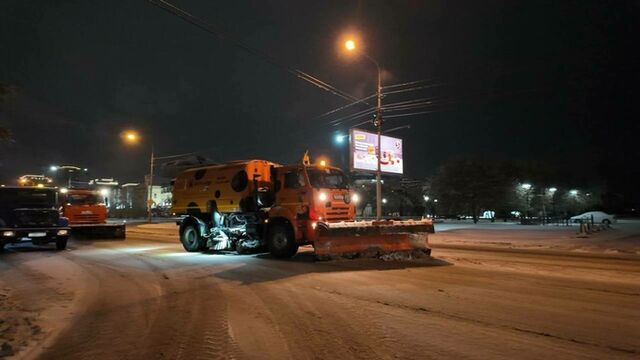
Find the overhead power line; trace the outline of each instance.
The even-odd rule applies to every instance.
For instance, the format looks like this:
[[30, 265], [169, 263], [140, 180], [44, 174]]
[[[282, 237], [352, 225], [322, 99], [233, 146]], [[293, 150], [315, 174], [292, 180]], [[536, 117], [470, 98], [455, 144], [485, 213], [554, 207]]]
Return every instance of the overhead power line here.
[[434, 80], [432, 79], [422, 79], [424, 80], [419, 80], [402, 83], [389, 85], [381, 87], [384, 89], [387, 89], [401, 87], [411, 85], [419, 84], [429, 82]]
[[230, 35], [220, 27], [205, 21], [174, 5], [164, 0], [146, 0], [156, 6], [207, 32], [218, 37], [221, 40], [225, 40], [253, 55], [260, 58], [274, 66], [291, 74], [304, 81], [344, 99], [359, 102], [369, 105], [371, 105], [339, 89], [334, 86], [311, 75], [303, 71], [282, 64], [272, 57], [265, 53], [250, 46], [244, 42]]
[[[358, 101], [352, 102], [343, 106], [334, 109], [324, 113], [313, 118], [316, 119], [321, 118], [334, 113], [348, 108], [357, 104], [362, 103], [362, 101], [370, 99], [378, 95], [374, 93], [374, 94], [368, 96], [360, 99]], [[375, 107], [371, 106], [369, 107], [372, 109]]]

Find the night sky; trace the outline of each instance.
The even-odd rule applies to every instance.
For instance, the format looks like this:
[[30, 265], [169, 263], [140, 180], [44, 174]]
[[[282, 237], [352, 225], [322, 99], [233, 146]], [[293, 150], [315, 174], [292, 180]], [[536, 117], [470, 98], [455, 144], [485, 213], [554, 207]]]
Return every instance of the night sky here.
[[[577, 1], [231, 1], [173, 0], [173, 3], [289, 67], [305, 71], [358, 98], [374, 94], [376, 68], [365, 60], [347, 59], [339, 51], [338, 40], [347, 31], [358, 31], [367, 52], [384, 68], [384, 86], [425, 79], [434, 87], [384, 97], [384, 104], [426, 98], [433, 99], [434, 106], [406, 112], [433, 110], [428, 114], [388, 119], [387, 128], [411, 124], [411, 129], [393, 132], [405, 140], [406, 176], [426, 177], [448, 159], [469, 156], [543, 161], [571, 173], [576, 182], [604, 181], [628, 192], [637, 185], [640, 160], [637, 95], [639, 59], [637, 55], [640, 1]], [[328, 122], [365, 109], [361, 104], [323, 118], [317, 116], [350, 102], [307, 83], [226, 40], [213, 36], [145, 1], [3, 1], [0, 5], [0, 83], [15, 85], [19, 91], [0, 113], [0, 122], [12, 130], [15, 142], [0, 147], [0, 180], [6, 183], [23, 173], [41, 173], [51, 164], [74, 164], [90, 168], [93, 177], [115, 177], [123, 181], [139, 181], [146, 170], [151, 142], [160, 156], [196, 151], [216, 161], [261, 157], [283, 163], [297, 161], [306, 148], [314, 155], [327, 154], [338, 163], [347, 150], [333, 144], [333, 135], [367, 119], [360, 118], [333, 126]], [[137, 147], [123, 145], [118, 136], [123, 129], [136, 128], [146, 139]]]

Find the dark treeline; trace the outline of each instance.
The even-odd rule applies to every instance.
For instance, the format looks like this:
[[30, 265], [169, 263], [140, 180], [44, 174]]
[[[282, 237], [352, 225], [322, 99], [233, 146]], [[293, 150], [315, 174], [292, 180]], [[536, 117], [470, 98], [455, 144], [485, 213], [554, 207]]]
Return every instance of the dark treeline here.
[[[625, 208], [625, 198], [608, 185], [606, 181], [600, 179], [592, 169], [578, 161], [567, 164], [555, 164], [551, 162], [502, 160], [475, 157], [450, 160], [438, 169], [434, 175], [424, 181], [411, 181], [389, 178], [383, 190], [385, 201], [383, 212], [387, 215], [409, 216], [430, 215], [453, 217], [463, 216], [472, 218], [477, 221], [481, 216], [497, 219], [519, 218], [524, 217], [538, 218], [543, 216], [558, 219], [564, 219], [585, 211], [602, 210], [617, 214], [630, 213], [632, 208]], [[358, 191], [362, 193], [365, 200], [361, 206], [361, 211], [365, 211], [367, 204], [375, 208], [375, 192], [372, 186], [360, 185]]]

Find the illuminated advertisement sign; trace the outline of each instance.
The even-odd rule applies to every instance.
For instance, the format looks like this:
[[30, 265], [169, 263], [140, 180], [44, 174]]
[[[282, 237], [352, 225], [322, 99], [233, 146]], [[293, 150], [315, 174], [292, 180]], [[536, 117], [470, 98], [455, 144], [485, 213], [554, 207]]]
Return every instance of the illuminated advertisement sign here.
[[[351, 129], [350, 134], [350, 150], [351, 170], [356, 171], [376, 172], [377, 168], [377, 158], [378, 136], [377, 134], [356, 129]], [[392, 174], [403, 174], [403, 156], [402, 139], [381, 135], [381, 141], [382, 142], [380, 167], [382, 172]]]

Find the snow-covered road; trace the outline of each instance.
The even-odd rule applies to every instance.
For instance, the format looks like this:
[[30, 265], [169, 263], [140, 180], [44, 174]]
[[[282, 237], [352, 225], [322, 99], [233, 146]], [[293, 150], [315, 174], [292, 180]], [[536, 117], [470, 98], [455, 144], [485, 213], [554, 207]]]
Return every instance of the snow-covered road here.
[[[184, 252], [172, 228], [160, 225], [131, 228], [126, 241], [71, 241], [68, 251], [60, 252], [31, 248], [13, 248], [0, 255], [0, 354], [14, 354], [19, 358], [62, 359], [389, 359], [441, 359], [640, 358], [640, 258], [638, 254], [558, 250], [552, 247], [543, 252], [496, 243], [496, 247], [468, 245], [473, 229], [466, 229], [457, 236], [455, 231], [434, 237], [433, 259], [398, 263], [369, 260], [314, 262], [308, 248], [288, 262], [271, 259], [267, 255], [195, 254]], [[510, 239], [518, 239], [517, 230], [508, 230]]]

